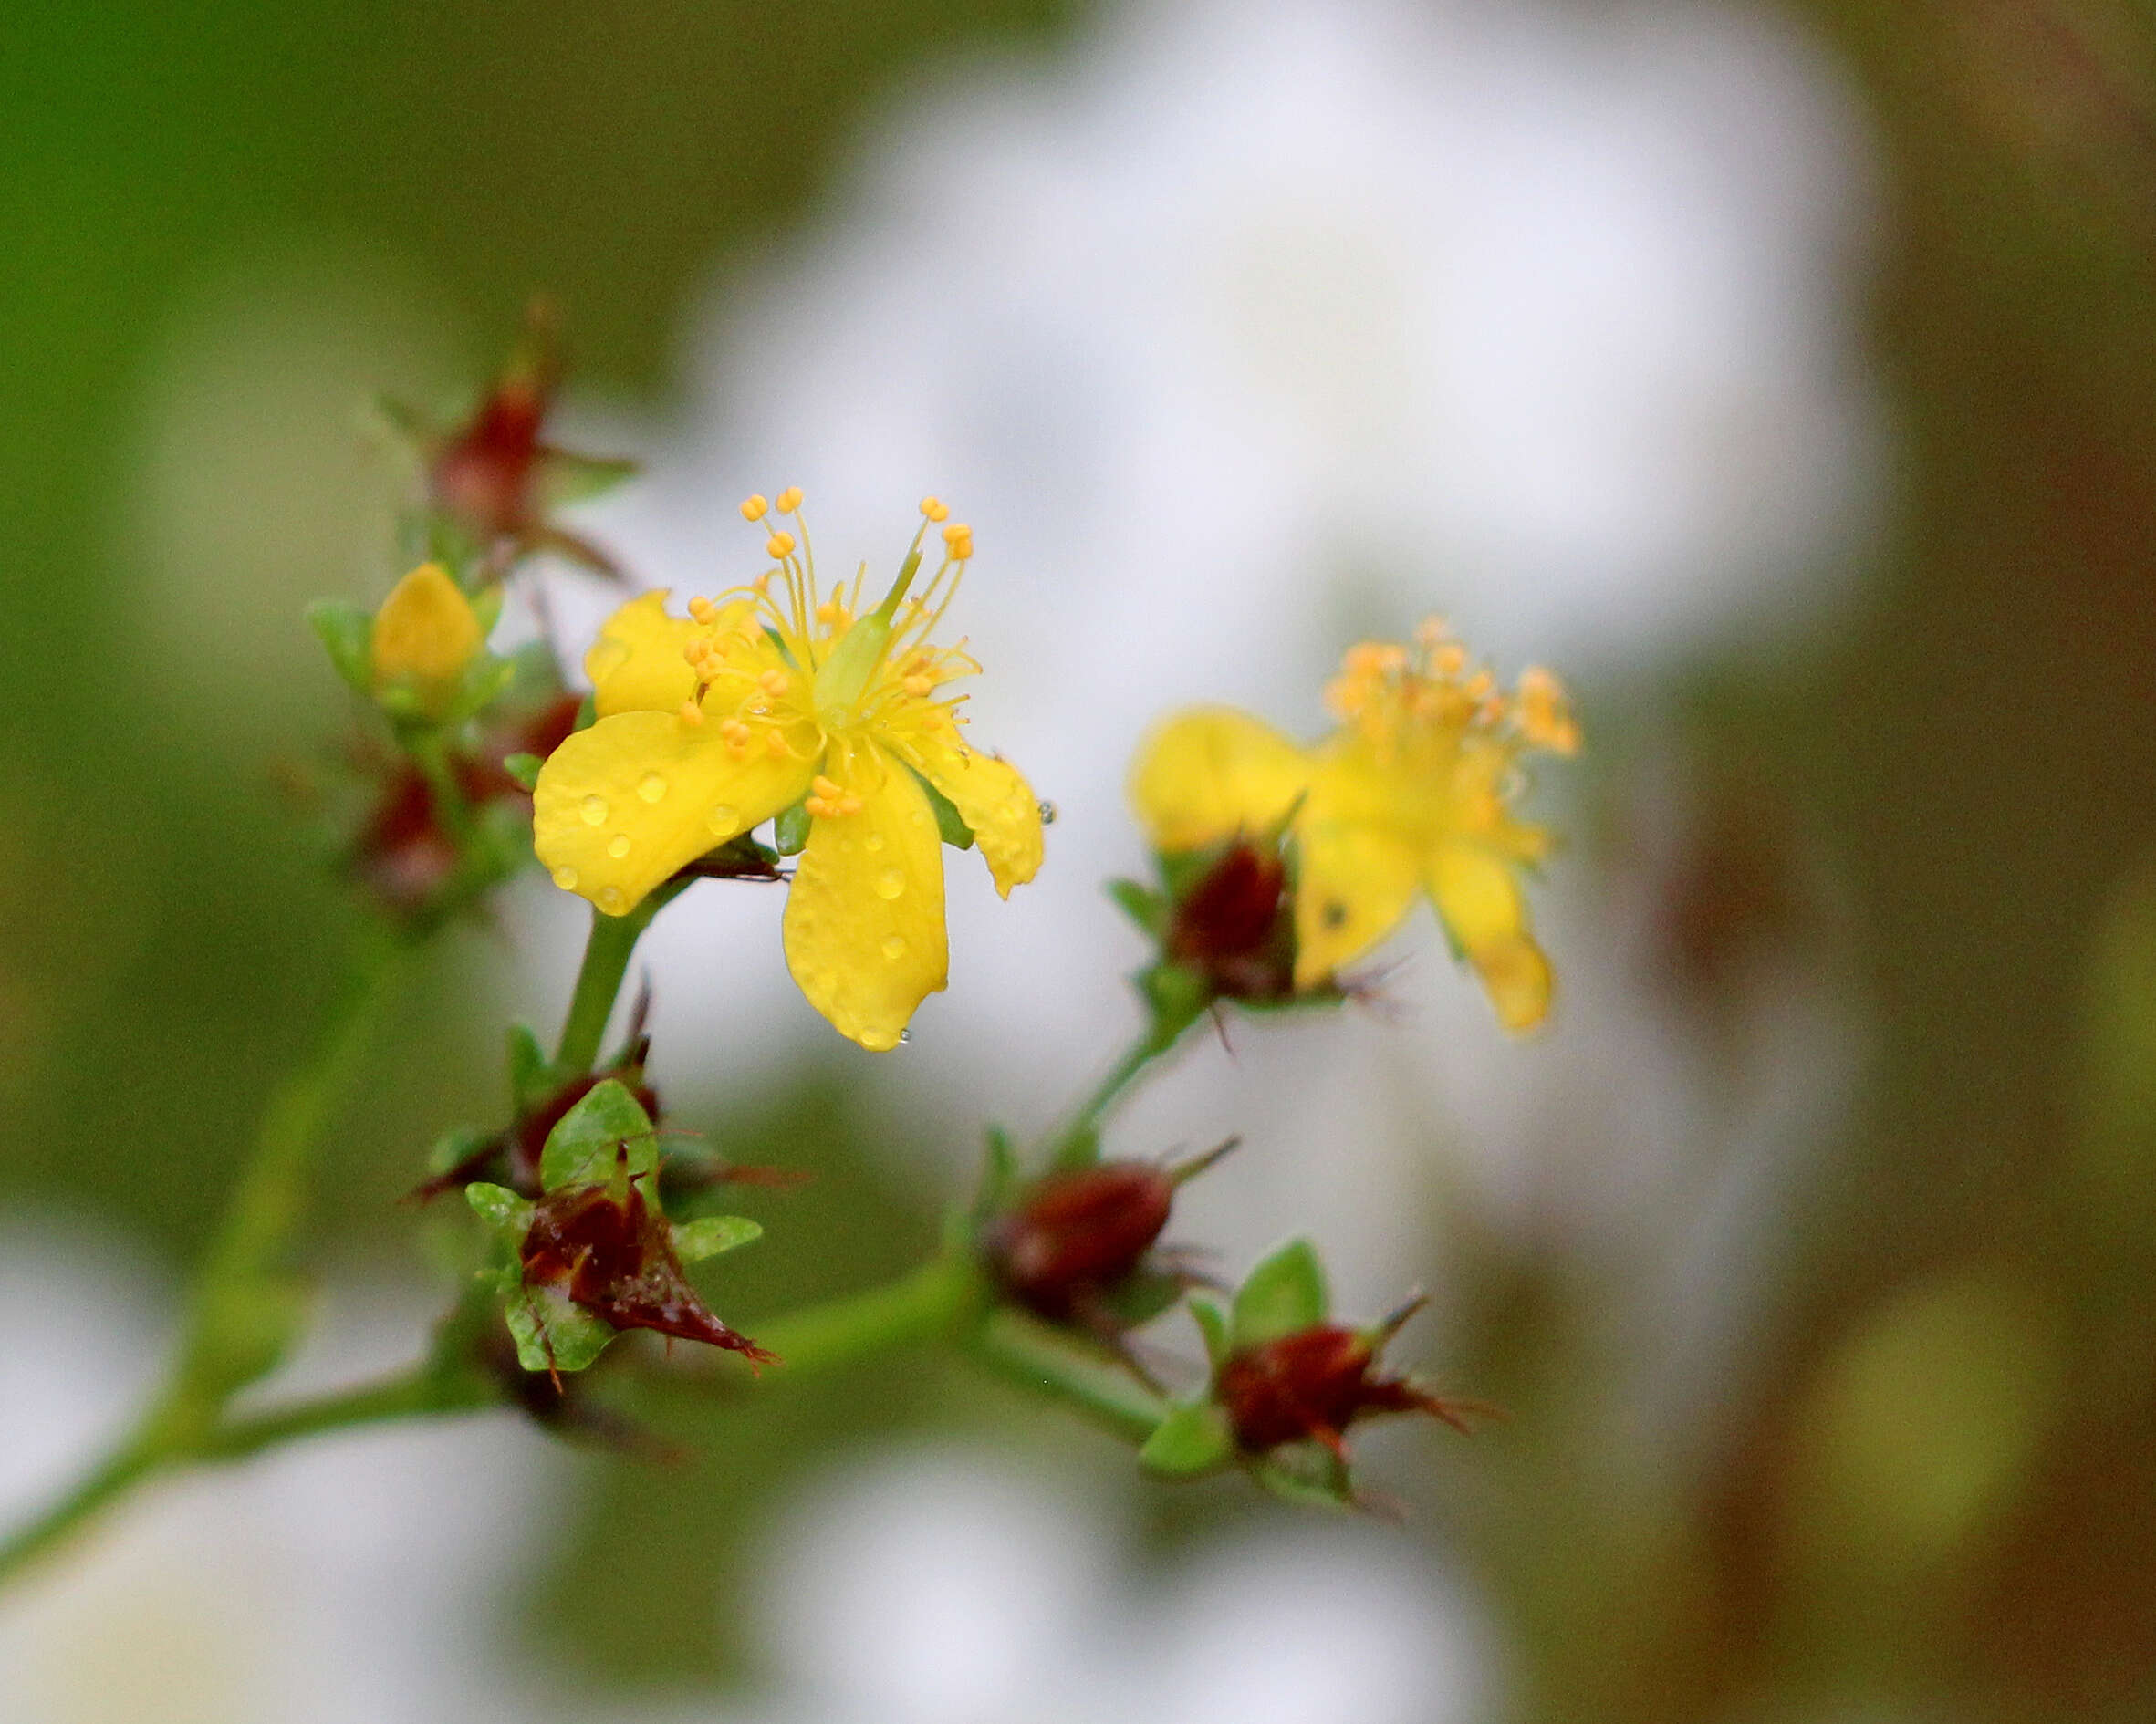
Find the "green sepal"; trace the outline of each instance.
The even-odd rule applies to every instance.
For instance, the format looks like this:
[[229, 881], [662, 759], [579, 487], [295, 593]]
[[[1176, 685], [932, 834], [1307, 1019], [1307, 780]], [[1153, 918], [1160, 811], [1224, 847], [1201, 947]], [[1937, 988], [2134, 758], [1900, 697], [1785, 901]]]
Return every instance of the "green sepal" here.
[[431, 1148], [427, 1158], [430, 1174], [444, 1174], [463, 1164], [481, 1150], [490, 1140], [492, 1134], [474, 1127], [465, 1126], [453, 1128], [442, 1134]]
[[1105, 1294], [1102, 1303], [1107, 1312], [1127, 1328], [1136, 1328], [1152, 1321], [1172, 1307], [1183, 1294], [1183, 1283], [1175, 1276], [1140, 1267]]
[[521, 1241], [529, 1231], [535, 1213], [535, 1205], [507, 1188], [480, 1180], [464, 1187], [465, 1200], [475, 1215], [489, 1227]]
[[934, 814], [941, 843], [960, 850], [970, 850], [975, 843], [975, 835], [953, 804], [923, 774], [908, 763], [908, 769], [928, 800]]
[[528, 794], [534, 792], [539, 773], [544, 764], [544, 757], [533, 753], [522, 752], [505, 756], [501, 763], [503, 769], [518, 786]]
[[505, 1319], [516, 1345], [520, 1366], [529, 1372], [578, 1372], [591, 1366], [618, 1334], [610, 1324], [551, 1289], [520, 1285], [506, 1298]]
[[591, 693], [587, 693], [579, 706], [574, 729], [579, 732], [588, 729], [597, 722], [596, 697]]
[[975, 1220], [983, 1225], [999, 1216], [1009, 1206], [1018, 1182], [1018, 1160], [1015, 1144], [1006, 1129], [999, 1125], [991, 1125], [985, 1130], [983, 1170], [973, 1210]]
[[602, 458], [551, 450], [541, 456], [537, 476], [539, 493], [547, 510], [592, 500], [638, 474], [640, 462], [627, 458]]
[[1172, 1041], [1207, 1009], [1215, 996], [1203, 975], [1182, 964], [1163, 961], [1148, 967], [1136, 977], [1136, 983], [1154, 1021], [1155, 1034], [1164, 1041]]
[[1233, 1340], [1236, 1351], [1245, 1351], [1323, 1324], [1328, 1315], [1328, 1299], [1322, 1267], [1309, 1241], [1297, 1238], [1257, 1262], [1235, 1294], [1233, 1305]]
[[811, 820], [804, 799], [779, 812], [773, 820], [773, 846], [781, 857], [799, 855], [807, 842]]
[[322, 644], [338, 675], [362, 696], [372, 694], [371, 634], [374, 621], [371, 613], [342, 599], [322, 599], [307, 606], [306, 620]]
[[468, 596], [468, 602], [481, 628], [483, 638], [490, 636], [499, 621], [505, 600], [505, 587], [499, 579], [490, 579]]
[[525, 1023], [512, 1023], [506, 1033], [507, 1065], [513, 1110], [520, 1113], [550, 1092], [554, 1086], [550, 1063], [534, 1029]]
[[1277, 1498], [1300, 1507], [1312, 1507], [1335, 1511], [1351, 1510], [1357, 1506], [1350, 1480], [1336, 1456], [1317, 1444], [1307, 1444], [1280, 1449], [1251, 1469], [1261, 1486]]
[[1213, 1403], [1205, 1401], [1173, 1407], [1142, 1445], [1138, 1455], [1140, 1465], [1149, 1471], [1167, 1477], [1188, 1478], [1220, 1470], [1234, 1460], [1235, 1446], [1232, 1426], [1225, 1409]]
[[1100, 1136], [1097, 1126], [1086, 1125], [1068, 1134], [1058, 1141], [1050, 1160], [1050, 1169], [1057, 1172], [1082, 1171], [1098, 1165], [1101, 1158]]
[[516, 659], [482, 652], [465, 669], [456, 695], [443, 717], [443, 723], [459, 723], [474, 716], [494, 703], [516, 682], [520, 668]]
[[671, 1236], [676, 1256], [682, 1262], [696, 1262], [747, 1244], [761, 1237], [763, 1231], [761, 1223], [748, 1218], [720, 1214], [673, 1226]]
[[1126, 878], [1109, 880], [1105, 889], [1111, 900], [1151, 939], [1159, 940], [1165, 934], [1168, 924], [1171, 905], [1163, 894], [1137, 881]]
[[1189, 1302], [1188, 1308], [1202, 1337], [1210, 1365], [1216, 1375], [1234, 1351], [1227, 1314], [1211, 1299], [1194, 1296]]
[[552, 1129], [542, 1150], [540, 1173], [543, 1189], [549, 1193], [565, 1187], [604, 1183], [614, 1178], [622, 1147], [627, 1146], [626, 1176], [633, 1180], [657, 1172], [658, 1146], [649, 1116], [622, 1083], [608, 1078], [594, 1085]]

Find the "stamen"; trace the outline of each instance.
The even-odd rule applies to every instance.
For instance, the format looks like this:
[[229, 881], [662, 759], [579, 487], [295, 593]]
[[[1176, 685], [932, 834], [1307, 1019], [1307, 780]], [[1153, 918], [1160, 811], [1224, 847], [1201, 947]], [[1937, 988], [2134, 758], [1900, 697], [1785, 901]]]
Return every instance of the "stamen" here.
[[745, 520], [754, 523], [763, 519], [767, 512], [769, 505], [766, 498], [759, 493], [749, 497], [738, 506]]
[[714, 625], [717, 619], [717, 608], [709, 597], [693, 597], [688, 602], [688, 609], [691, 616], [698, 624], [707, 628]]
[[766, 542], [766, 553], [776, 561], [782, 562], [791, 556], [796, 547], [796, 542], [792, 535], [782, 530], [774, 533]]
[[757, 679], [759, 685], [768, 693], [776, 697], [784, 694], [790, 686], [791, 679], [786, 671], [774, 668], [764, 671]]
[[919, 506], [920, 513], [932, 523], [940, 523], [946, 519], [949, 513], [948, 506], [933, 495], [923, 497]]
[[692, 727], [700, 726], [705, 722], [705, 714], [694, 700], [683, 701], [679, 711], [680, 722]]
[[780, 513], [790, 514], [797, 512], [803, 500], [803, 492], [797, 486], [789, 486], [781, 492], [776, 500], [776, 507]]

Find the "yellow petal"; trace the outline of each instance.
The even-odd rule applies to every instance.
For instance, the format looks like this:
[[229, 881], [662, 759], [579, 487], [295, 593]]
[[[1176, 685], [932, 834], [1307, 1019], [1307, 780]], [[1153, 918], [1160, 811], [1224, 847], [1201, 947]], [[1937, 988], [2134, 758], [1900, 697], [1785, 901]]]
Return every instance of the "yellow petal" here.
[[894, 1047], [920, 1000], [946, 985], [947, 963], [941, 845], [927, 795], [901, 762], [869, 743], [835, 744], [827, 757], [823, 771], [861, 805], [856, 813], [817, 817], [796, 870], [783, 922], [788, 968], [809, 1002], [842, 1033], [872, 1051]]
[[690, 725], [672, 713], [638, 711], [607, 716], [565, 741], [546, 761], [535, 787], [534, 846], [558, 886], [585, 897], [608, 914], [622, 915], [678, 868], [801, 798], [809, 785], [812, 765], [789, 756], [774, 760], [760, 735], [737, 756], [711, 724]]
[[1299, 857], [1295, 906], [1297, 941], [1296, 983], [1299, 989], [1314, 986], [1377, 946], [1391, 933], [1413, 902], [1421, 882], [1416, 855], [1405, 836], [1383, 826], [1355, 821], [1306, 817], [1296, 822]]
[[1453, 940], [1477, 970], [1505, 1028], [1516, 1033], [1536, 1027], [1547, 1014], [1552, 991], [1549, 965], [1529, 932], [1526, 900], [1515, 868], [1501, 857], [1479, 846], [1455, 843], [1442, 846], [1431, 860], [1427, 883], [1436, 909]]
[[424, 697], [443, 695], [461, 678], [466, 667], [484, 648], [485, 632], [465, 595], [440, 565], [429, 563], [410, 571], [393, 588], [374, 618], [370, 644], [370, 671], [377, 690], [400, 682], [416, 687]]
[[666, 589], [646, 592], [615, 611], [585, 657], [584, 668], [594, 687], [595, 710], [601, 718], [633, 711], [673, 712], [695, 692], [696, 678], [682, 653], [690, 639], [705, 632], [689, 618], [671, 616], [665, 611]]
[[1032, 880], [1045, 857], [1039, 801], [1019, 772], [999, 758], [962, 748], [939, 732], [924, 738], [908, 738], [903, 749], [908, 758], [952, 804], [971, 828], [1000, 894], [1006, 898], [1013, 886]]
[[1200, 708], [1179, 713], [1153, 731], [1140, 747], [1129, 787], [1133, 806], [1156, 847], [1169, 852], [1193, 849], [1244, 833], [1256, 833], [1277, 823], [1310, 783], [1311, 763], [1293, 743], [1255, 718], [1231, 708]]

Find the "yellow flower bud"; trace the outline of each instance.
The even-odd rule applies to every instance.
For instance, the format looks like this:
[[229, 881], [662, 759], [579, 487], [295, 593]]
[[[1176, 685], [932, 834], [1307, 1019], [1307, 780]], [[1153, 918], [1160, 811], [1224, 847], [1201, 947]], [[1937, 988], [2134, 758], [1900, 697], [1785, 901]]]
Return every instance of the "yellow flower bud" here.
[[375, 617], [371, 636], [370, 660], [373, 685], [379, 693], [398, 687], [412, 691], [424, 711], [436, 715], [447, 707], [467, 667], [484, 650], [485, 631], [468, 599], [443, 567], [430, 562], [408, 573], [391, 592]]

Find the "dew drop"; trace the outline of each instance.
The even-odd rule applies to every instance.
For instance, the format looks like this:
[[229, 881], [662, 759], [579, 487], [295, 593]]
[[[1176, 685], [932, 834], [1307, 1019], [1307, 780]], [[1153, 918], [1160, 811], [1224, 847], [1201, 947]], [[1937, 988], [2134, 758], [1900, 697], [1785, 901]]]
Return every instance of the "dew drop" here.
[[668, 789], [666, 781], [660, 774], [651, 773], [643, 775], [637, 787], [637, 793], [641, 800], [648, 804], [656, 804], [663, 798]]
[[610, 887], [602, 889], [599, 896], [598, 902], [600, 909], [609, 914], [620, 914], [626, 907], [626, 897], [620, 888]]
[[627, 856], [631, 846], [628, 836], [620, 835], [610, 840], [608, 846], [608, 852], [610, 857], [619, 859]]
[[910, 1044], [912, 1039], [911, 1028], [901, 1028], [897, 1040], [901, 1044]]
[[1052, 801], [1040, 801], [1037, 809], [1038, 817], [1042, 826], [1049, 826], [1055, 824], [1058, 812], [1056, 805]]
[[905, 888], [905, 878], [902, 872], [895, 867], [889, 867], [880, 872], [874, 882], [874, 888], [878, 896], [886, 900], [894, 900], [901, 896]]
[[880, 852], [884, 849], [886, 841], [880, 834], [872, 833], [865, 839], [865, 847], [871, 854]]
[[732, 835], [739, 826], [738, 811], [734, 805], [723, 803], [713, 805], [707, 817], [707, 825], [713, 833], [723, 837]]
[[907, 950], [907, 941], [901, 937], [894, 934], [885, 938], [881, 943], [882, 954], [887, 961], [895, 961], [903, 957]]
[[567, 891], [575, 889], [579, 877], [575, 867], [564, 866], [554, 870], [552, 877], [555, 884], [561, 889]]
[[604, 798], [596, 794], [585, 796], [580, 805], [581, 816], [587, 825], [596, 827], [604, 824], [609, 812], [609, 805]]

